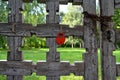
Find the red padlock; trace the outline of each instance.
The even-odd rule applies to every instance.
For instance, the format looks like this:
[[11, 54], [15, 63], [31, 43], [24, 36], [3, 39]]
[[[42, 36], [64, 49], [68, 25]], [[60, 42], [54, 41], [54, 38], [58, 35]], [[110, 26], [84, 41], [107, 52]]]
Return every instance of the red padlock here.
[[59, 32], [57, 35], [56, 39], [56, 43], [59, 45], [63, 45], [65, 41], [65, 36], [63, 32]]

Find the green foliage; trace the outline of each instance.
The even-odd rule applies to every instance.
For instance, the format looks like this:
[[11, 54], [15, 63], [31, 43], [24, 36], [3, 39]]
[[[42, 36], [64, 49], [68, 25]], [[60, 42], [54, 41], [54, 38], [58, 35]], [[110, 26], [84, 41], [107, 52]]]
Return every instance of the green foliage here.
[[115, 9], [115, 12], [113, 18], [115, 25], [114, 23], [115, 27], [116, 28], [120, 28], [120, 9]]
[[[71, 4], [69, 4], [68, 7], [68, 12], [63, 14], [62, 12], [61, 15], [63, 16], [62, 19], [62, 24], [66, 24], [70, 26], [70, 27], [74, 27], [76, 25], [82, 25], [83, 23], [83, 18], [82, 11], [82, 7], [80, 6], [74, 6]], [[76, 45], [81, 45], [83, 43], [81, 39], [76, 39], [71, 36], [67, 38], [65, 44], [66, 46], [71, 45], [72, 49], [74, 47], [76, 47]]]
[[24, 40], [25, 42], [24, 47], [29, 48], [38, 48], [43, 47], [41, 48], [46, 47], [46, 45], [46, 43], [45, 45], [46, 39], [44, 38], [39, 38], [33, 35], [32, 37], [25, 38]]
[[82, 7], [80, 6], [72, 6], [72, 4], [69, 4], [68, 7], [68, 12], [63, 16], [62, 20], [62, 24], [67, 24], [71, 26], [69, 27], [74, 27], [74, 25], [82, 25], [83, 20], [83, 16], [81, 12], [82, 12]]
[[27, 23], [32, 23], [33, 25], [42, 24], [40, 23], [45, 23], [45, 13], [46, 15], [45, 10], [45, 5], [43, 4], [36, 3], [38, 2], [35, 0], [33, 0], [33, 3], [27, 3], [25, 4], [25, 8], [23, 12], [24, 18], [25, 16], [24, 22]]
[[7, 48], [7, 38], [4, 36], [0, 35], [0, 48], [4, 48], [3, 49]]
[[79, 46], [79, 43], [83, 43], [81, 41], [81, 39], [75, 38], [73, 36], [69, 36], [66, 40], [65, 44], [67, 45], [71, 45], [72, 48], [76, 47], [77, 43]]
[[[0, 22], [7, 22], [7, 14], [8, 16], [7, 3], [6, 2], [0, 2]], [[6, 41], [7, 43], [7, 38], [1, 35], [0, 36], [0, 48], [7, 48], [7, 44]]]
[[6, 2], [0, 2], [0, 22], [7, 22], [8, 19], [7, 18], [8, 13], [7, 4]]

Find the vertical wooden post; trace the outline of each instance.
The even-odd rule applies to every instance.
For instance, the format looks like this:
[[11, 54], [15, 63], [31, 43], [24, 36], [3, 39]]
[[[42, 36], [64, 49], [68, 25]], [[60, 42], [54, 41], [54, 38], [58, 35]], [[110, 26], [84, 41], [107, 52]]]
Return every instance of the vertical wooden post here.
[[113, 29], [113, 25], [114, 26], [112, 21], [111, 19], [114, 14], [114, 0], [100, 0], [100, 5], [101, 15], [103, 18], [101, 21], [101, 54], [102, 70], [102, 80], [116, 80], [116, 63], [115, 58], [112, 54], [112, 52], [115, 48], [114, 44], [115, 40], [115, 33]]
[[[8, 7], [10, 8], [11, 12], [8, 17], [8, 21], [9, 23], [13, 23], [13, 33], [14, 31], [15, 23], [22, 23], [22, 14], [20, 12], [23, 8], [22, 0], [8, 0]], [[7, 58], [8, 61], [22, 61], [22, 53], [19, 49], [19, 47], [20, 47], [22, 42], [22, 38], [20, 37], [8, 37], [8, 44], [10, 52], [9, 50]], [[23, 76], [8, 75], [7, 76], [7, 80], [22, 80]]]
[[[47, 20], [46, 23], [59, 23], [59, 15], [58, 17], [57, 12], [59, 12], [59, 0], [46, 0], [46, 10], [48, 13], [46, 20]], [[60, 57], [59, 53], [56, 52], [57, 45], [55, 39], [56, 38], [47, 38], [47, 45], [49, 48], [49, 52], [47, 54], [47, 61], [48, 63], [53, 62], [59, 62], [60, 61]], [[48, 73], [47, 78], [47, 80], [60, 80], [60, 76], [55, 76], [57, 75], [54, 76], [50, 76]]]
[[[98, 80], [98, 63], [97, 50], [97, 46], [96, 31], [97, 33], [96, 28], [97, 28], [96, 25], [96, 21], [90, 17], [85, 15], [84, 16], [84, 41], [85, 45], [84, 43], [86, 49], [86, 53], [82, 56], [84, 56], [84, 71], [85, 69], [84, 75], [84, 79], [87, 80]], [[87, 12], [85, 13], [96, 15], [96, 0], [83, 0], [83, 8], [84, 12]]]

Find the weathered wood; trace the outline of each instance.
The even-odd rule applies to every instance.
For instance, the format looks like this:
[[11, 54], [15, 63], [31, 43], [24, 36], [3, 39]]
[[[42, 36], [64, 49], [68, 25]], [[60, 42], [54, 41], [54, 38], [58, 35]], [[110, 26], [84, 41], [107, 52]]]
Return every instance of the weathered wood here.
[[32, 66], [32, 62], [31, 61], [27, 62], [29, 61], [0, 61], [0, 74], [5, 75], [10, 75], [8, 76], [13, 75], [31, 75], [34, 68], [34, 66]]
[[7, 23], [9, 24], [5, 23], [1, 23], [0, 26], [0, 34], [8, 36], [21, 36], [25, 37], [26, 36], [30, 36], [35, 35], [39, 37], [56, 37], [56, 33], [57, 35], [58, 31], [59, 33], [62, 26], [62, 32], [64, 32], [65, 36], [70, 36], [81, 37], [82, 39], [83, 33], [83, 29], [82, 29], [83, 27], [82, 26], [78, 26], [74, 28], [70, 28], [66, 25], [52, 24], [40, 24], [35, 27], [31, 26], [33, 25], [27, 24], [22, 24], [16, 23], [16, 24], [15, 28], [12, 23]]
[[38, 75], [42, 75], [43, 77], [43, 75], [54, 76], [67, 75], [69, 75], [70, 71], [69, 73], [70, 69], [69, 71], [70, 67], [70, 66], [69, 62], [53, 62], [49, 63], [45, 62], [38, 62], [37, 65], [37, 73]]
[[114, 0], [115, 2], [115, 8], [120, 8], [120, 0]]
[[[8, 7], [10, 10], [10, 12], [8, 16], [8, 23], [22, 23], [23, 21], [22, 13], [20, 12], [24, 9], [23, 5], [23, 1], [21, 0], [8, 0]], [[20, 47], [22, 43], [21, 39], [23, 38], [20, 37], [8, 37], [8, 44], [10, 52], [8, 54], [7, 60], [10, 61], [22, 61], [22, 54], [19, 49], [19, 47]], [[16, 72], [15, 74], [14, 73], [14, 70], [10, 70], [10, 71], [8, 69], [8, 74], [9, 72], [13, 73], [14, 75], [11, 76], [9, 74], [7, 80], [22, 80], [23, 76], [19, 75], [16, 76]], [[15, 69], [14, 66], [13, 69]], [[19, 74], [19, 71], [18, 72]]]
[[74, 75], [79, 76], [84, 76], [84, 62], [75, 62], [74, 64], [70, 65], [70, 73], [74, 73]]
[[[57, 13], [58, 11], [59, 13], [59, 0], [46, 0], [46, 10], [48, 13], [48, 15], [46, 17], [46, 23], [55, 23], [59, 24], [59, 17]], [[49, 48], [49, 52], [47, 54], [46, 59], [47, 57], [47, 62], [51, 63], [52, 62], [59, 62], [60, 60], [60, 54], [57, 52], [56, 47], [57, 49], [57, 44], [55, 40], [55, 38], [49, 38], [45, 39], [47, 40], [47, 45]], [[47, 79], [48, 80], [60, 80], [60, 76], [55, 74], [56, 75], [51, 76], [50, 74], [46, 75]]]
[[60, 63], [56, 62], [54, 62], [48, 63], [50, 62], [45, 62], [41, 61], [43, 62], [38, 62], [36, 67], [37, 75], [41, 75], [44, 76], [42, 75], [54, 76], [52, 77], [57, 76], [63, 76], [61, 75], [67, 76], [71, 74], [69, 73], [73, 73], [78, 76], [79, 75], [83, 76], [84, 74], [84, 63], [82, 62], [75, 62], [77, 63], [73, 64], [71, 66], [69, 62], [58, 62]]
[[[97, 37], [96, 33], [97, 31], [96, 22], [95, 20], [91, 18], [86, 16], [85, 14], [84, 16], [84, 45], [86, 49], [86, 52], [83, 56], [84, 62], [84, 71], [85, 69], [84, 74], [84, 79], [87, 80], [98, 80], [98, 65], [97, 50], [97, 40], [96, 35]], [[84, 12], [88, 12], [86, 13], [90, 14], [96, 15], [96, 0], [83, 0], [83, 8]]]
[[[59, 3], [62, 4], [68, 4], [70, 2], [74, 4], [75, 5], [81, 5], [83, 1], [84, 0], [59, 0]], [[46, 3], [46, 0], [37, 0], [39, 4], [40, 3]]]
[[34, 0], [24, 0], [22, 1], [26, 3], [30, 3]]
[[22, 11], [24, 8], [22, 2], [22, 0], [8, 0], [9, 4], [8, 5], [9, 9], [10, 7], [11, 13], [9, 13], [8, 18], [8, 22], [17, 22], [21, 23], [23, 20], [22, 15], [23, 14], [19, 12]]
[[[112, 54], [112, 53], [115, 48], [114, 44], [115, 40], [115, 33], [113, 29], [113, 25], [114, 26], [112, 21], [103, 20], [105, 21], [101, 21], [101, 55], [102, 69], [101, 68], [102, 72], [102, 80], [116, 80], [116, 63], [115, 58]], [[106, 0], [101, 0], [100, 3], [101, 16], [106, 16], [110, 17], [114, 15], [114, 0], [108, 0], [110, 1]]]

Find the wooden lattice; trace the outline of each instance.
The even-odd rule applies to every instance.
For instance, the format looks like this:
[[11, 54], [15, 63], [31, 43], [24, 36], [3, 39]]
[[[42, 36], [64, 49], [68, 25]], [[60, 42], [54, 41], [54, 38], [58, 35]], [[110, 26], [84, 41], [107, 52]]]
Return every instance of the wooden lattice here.
[[[25, 10], [23, 8], [23, 3], [26, 2], [32, 2], [32, 0], [8, 0], [8, 6], [11, 10], [8, 17], [8, 23], [0, 23], [0, 34], [8, 37], [8, 42], [9, 50], [7, 56], [7, 61], [0, 61], [0, 74], [3, 75], [7, 75], [7, 80], [23, 80], [23, 76], [27, 75], [31, 75], [34, 71], [37, 75], [42, 76], [46, 76], [46, 80], [60, 80], [60, 76], [70, 75], [71, 72], [75, 75], [84, 77], [84, 80], [98, 80], [98, 58], [97, 49], [98, 51], [97, 44], [97, 36], [96, 31], [97, 33], [97, 28], [96, 21], [99, 21], [101, 25], [101, 32], [100, 36], [101, 40], [101, 56], [102, 68], [101, 66], [102, 72], [102, 80], [116, 80], [116, 76], [120, 76], [120, 64], [116, 64], [115, 58], [112, 54], [112, 52], [115, 48], [114, 47], [115, 40], [120, 40], [119, 33], [120, 35], [120, 30], [116, 30], [116, 32], [113, 28], [113, 23], [111, 19], [111, 18], [114, 14], [114, 8], [120, 8], [120, 0], [100, 0], [100, 8], [101, 12], [99, 18], [96, 14], [96, 0], [38, 0], [38, 3], [45, 3], [46, 5], [46, 12], [47, 10], [48, 14], [46, 17], [46, 24], [39, 24], [35, 27], [34, 28], [31, 24], [27, 24], [23, 23], [23, 19], [22, 17], [21, 10]], [[75, 36], [83, 39], [86, 52], [83, 56], [83, 62], [77, 62], [72, 65], [68, 62], [61, 62], [60, 59], [60, 53], [56, 50], [58, 46], [55, 40], [56, 35], [60, 30], [62, 26], [62, 30], [65, 34], [65, 36]], [[35, 65], [32, 64], [32, 61], [24, 61], [23, 58], [22, 51], [19, 50], [20, 47], [22, 43], [22, 37], [26, 37], [31, 36], [33, 34], [39, 37], [45, 37], [47, 40], [47, 45], [49, 48], [49, 52], [46, 53], [46, 62], [39, 62]], [[83, 6], [84, 16], [84, 25], [81, 27], [70, 28], [66, 25], [60, 25], [59, 22], [59, 15], [55, 14], [59, 12], [59, 4], [67, 4], [69, 1], [75, 5], [81, 5]]]

